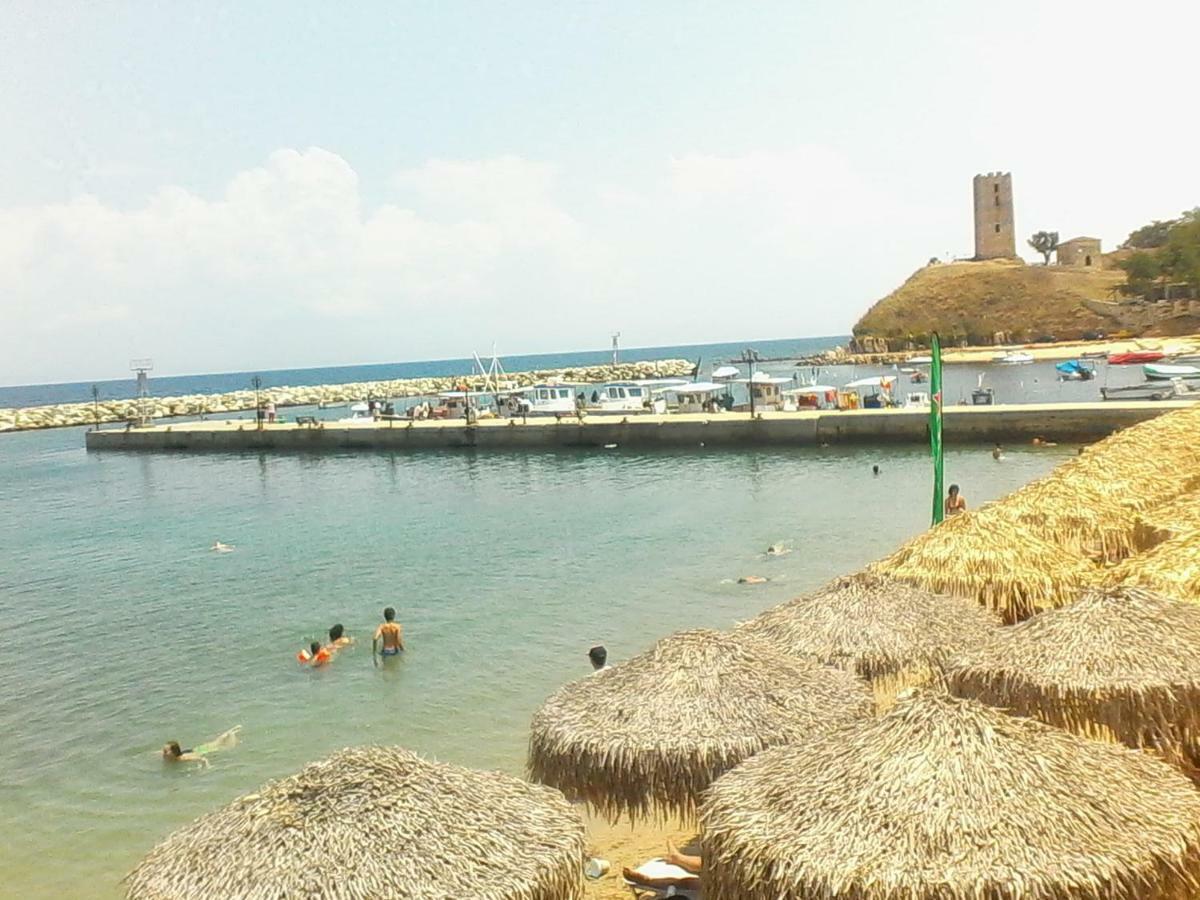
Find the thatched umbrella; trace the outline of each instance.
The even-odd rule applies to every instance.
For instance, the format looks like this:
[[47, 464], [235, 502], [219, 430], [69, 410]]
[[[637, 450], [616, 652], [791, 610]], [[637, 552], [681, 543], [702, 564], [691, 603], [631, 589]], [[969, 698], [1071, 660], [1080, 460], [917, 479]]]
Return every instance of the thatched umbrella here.
[[495, 900], [555, 900], [583, 897], [584, 828], [580, 818], [559, 793], [506, 775], [429, 762], [401, 748], [366, 747], [343, 750], [286, 778], [272, 782], [177, 831], [153, 849], [127, 877], [127, 897], [160, 899], [209, 897], [410, 898], [414, 900], [473, 897]]
[[1200, 757], [1200, 606], [1182, 603], [1137, 588], [1117, 588], [1106, 591], [1086, 591], [1076, 603], [1045, 613], [997, 634], [989, 644], [965, 649], [948, 666], [949, 689], [958, 694], [1091, 737], [1120, 741], [1134, 748], [1154, 748], [1172, 762], [1191, 768]]
[[791, 655], [804, 656], [851, 671], [872, 683], [878, 708], [885, 708], [902, 688], [940, 679], [942, 666], [952, 652], [986, 641], [999, 625], [996, 617], [973, 601], [938, 595], [879, 574], [861, 573], [834, 580], [816, 592], [781, 604], [738, 626], [737, 632], [760, 636]]
[[869, 569], [929, 590], [972, 599], [997, 612], [1006, 623], [1020, 621], [1044, 609], [1055, 608], [1076, 598], [1079, 589], [1096, 580], [1096, 567], [1083, 557], [1037, 537], [988, 507], [979, 511], [957, 515], [911, 539], [890, 556], [872, 565]]
[[1183, 532], [1160, 543], [1150, 550], [1127, 559], [1107, 572], [1105, 577], [1108, 584], [1142, 587], [1160, 592], [1169, 596], [1194, 603], [1200, 602], [1200, 529]]
[[1057, 900], [1061, 898], [1178, 900], [1200, 886], [1200, 795], [1187, 779], [1157, 759], [1117, 745], [1090, 741], [1035, 721], [1007, 715], [971, 701], [920, 691], [903, 695], [887, 716], [792, 745], [764, 751], [713, 785], [701, 813], [705, 890], [709, 900], [829, 900]]
[[1200, 529], [1200, 493], [1193, 490], [1181, 494], [1168, 502], [1152, 507], [1138, 516], [1139, 527], [1143, 534], [1143, 547], [1149, 547], [1191, 531]]
[[1072, 476], [1069, 463], [1046, 477], [1030, 483], [988, 507], [998, 515], [1010, 521], [1017, 527], [1069, 551], [1092, 558], [1116, 561], [1143, 549], [1138, 521], [1118, 498], [1106, 493], [1093, 480]]
[[532, 720], [528, 765], [532, 778], [562, 790], [569, 798], [584, 800], [611, 819], [647, 815], [693, 817], [700, 794], [721, 774], [764, 748], [806, 736], [815, 731], [871, 715], [871, 696], [865, 684], [849, 673], [786, 655], [758, 639], [708, 630], [681, 632], [659, 641], [650, 650], [612, 668], [565, 685], [547, 699]]

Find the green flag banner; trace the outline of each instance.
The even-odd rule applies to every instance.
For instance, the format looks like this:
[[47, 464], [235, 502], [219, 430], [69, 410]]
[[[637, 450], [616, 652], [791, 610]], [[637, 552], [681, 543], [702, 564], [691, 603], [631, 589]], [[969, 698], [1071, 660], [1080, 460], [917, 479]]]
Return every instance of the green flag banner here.
[[934, 469], [932, 515], [932, 524], [936, 525], [944, 520], [943, 484], [944, 475], [943, 454], [943, 394], [940, 338], [935, 332], [931, 339], [930, 408], [929, 435]]

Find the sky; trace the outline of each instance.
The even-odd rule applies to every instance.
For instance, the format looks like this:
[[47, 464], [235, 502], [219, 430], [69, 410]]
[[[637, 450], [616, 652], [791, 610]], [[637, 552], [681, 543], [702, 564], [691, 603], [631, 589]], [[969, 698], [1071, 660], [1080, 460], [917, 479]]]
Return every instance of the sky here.
[[153, 357], [159, 375], [426, 359], [605, 347], [616, 330], [627, 347], [847, 333], [859, 315], [929, 259], [972, 255], [971, 178], [976, 172], [1012, 171], [1019, 246], [1036, 229], [1100, 237], [1108, 250], [1139, 225], [1200, 205], [1200, 125], [1195, 114], [1200, 3], [1188, 0], [1129, 3], [846, 0], [842, 2], [404, 2], [73, 2], [5, 0], [0, 15], [0, 385], [125, 376], [130, 358]]

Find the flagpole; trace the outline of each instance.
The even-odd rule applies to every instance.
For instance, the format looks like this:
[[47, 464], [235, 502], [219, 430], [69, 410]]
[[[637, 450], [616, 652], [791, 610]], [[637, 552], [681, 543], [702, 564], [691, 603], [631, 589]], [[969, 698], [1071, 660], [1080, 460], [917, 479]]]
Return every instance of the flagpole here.
[[931, 395], [929, 428], [931, 453], [934, 469], [932, 507], [932, 524], [937, 525], [944, 520], [943, 490], [944, 472], [943, 445], [943, 393], [940, 336], [935, 331], [931, 339], [931, 358], [930, 391]]

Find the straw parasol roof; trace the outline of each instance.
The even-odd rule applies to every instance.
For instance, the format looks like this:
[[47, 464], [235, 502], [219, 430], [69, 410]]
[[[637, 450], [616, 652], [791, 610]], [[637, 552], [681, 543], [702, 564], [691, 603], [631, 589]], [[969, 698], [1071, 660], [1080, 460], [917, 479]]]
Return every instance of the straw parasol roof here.
[[1073, 600], [1080, 588], [1096, 580], [1096, 567], [1079, 555], [1037, 537], [991, 508], [956, 515], [905, 543], [890, 556], [873, 564], [869, 570], [890, 576], [928, 590], [970, 598], [997, 612], [1006, 623], [1022, 620], [1042, 610], [1057, 607]]
[[612, 668], [565, 685], [547, 699], [532, 720], [528, 765], [532, 778], [563, 790], [569, 798], [585, 800], [611, 819], [648, 815], [693, 817], [700, 794], [721, 774], [764, 748], [807, 736], [811, 732], [869, 716], [873, 707], [867, 686], [849, 673], [784, 654], [758, 639], [708, 630], [680, 632], [658, 642], [650, 650]]
[[1190, 531], [1200, 529], [1200, 492], [1192, 490], [1183, 493], [1171, 500], [1147, 510], [1139, 515], [1139, 525], [1143, 530], [1153, 536], [1153, 540], [1146, 543], [1156, 544]]
[[840, 900], [1056, 900], [1060, 898], [1180, 900], [1200, 885], [1200, 795], [1187, 779], [1157, 759], [1120, 746], [1089, 741], [1030, 719], [1012, 717], [976, 703], [931, 692], [907, 691], [887, 716], [760, 754], [719, 780], [712, 788], [701, 811], [706, 896], [744, 900], [793, 900], [836, 897]]
[[1044, 613], [996, 635], [991, 643], [966, 649], [948, 666], [949, 689], [958, 694], [1088, 736], [1118, 740], [1134, 748], [1153, 747], [1177, 764], [1196, 760], [1200, 730], [1200, 606], [1178, 602], [1137, 588], [1117, 588], [1106, 591], [1087, 591], [1075, 604]]
[[583, 897], [584, 826], [560, 793], [498, 773], [488, 773], [426, 761], [402, 748], [366, 747], [343, 750], [284, 779], [273, 781], [169, 835], [127, 877], [128, 898], [262, 897], [359, 898], [387, 896], [415, 900], [474, 897], [502, 900], [557, 900]]
[[1090, 479], [1070, 476], [1071, 470], [1065, 466], [1047, 476], [1020, 488], [988, 508], [1020, 528], [1030, 531], [1036, 536], [1072, 552], [1105, 560], [1119, 560], [1143, 548], [1138, 520], [1118, 498], [1103, 491]]
[[879, 574], [861, 573], [834, 580], [816, 592], [772, 608], [738, 627], [737, 632], [764, 638], [789, 654], [808, 657], [851, 671], [870, 681], [876, 692], [877, 706], [886, 706], [900, 689], [940, 678], [942, 666], [953, 651], [986, 641], [997, 628], [998, 618], [972, 601], [938, 595]]
[[1105, 580], [1109, 583], [1141, 587], [1161, 592], [1169, 596], [1194, 603], [1200, 602], [1200, 530], [1191, 530], [1179, 534], [1158, 544], [1152, 549], [1128, 559], [1107, 571]]

